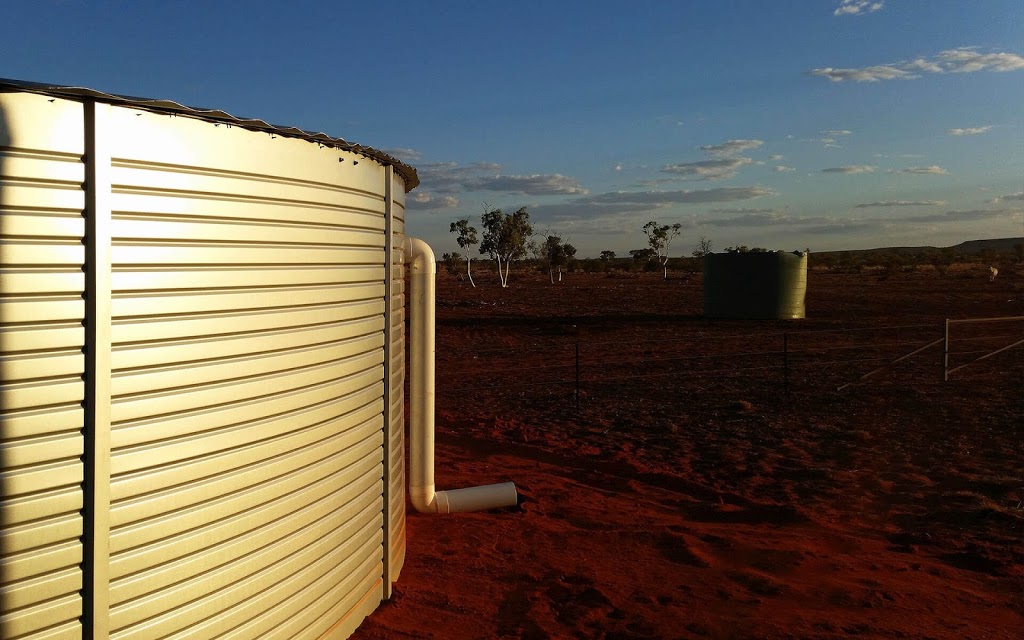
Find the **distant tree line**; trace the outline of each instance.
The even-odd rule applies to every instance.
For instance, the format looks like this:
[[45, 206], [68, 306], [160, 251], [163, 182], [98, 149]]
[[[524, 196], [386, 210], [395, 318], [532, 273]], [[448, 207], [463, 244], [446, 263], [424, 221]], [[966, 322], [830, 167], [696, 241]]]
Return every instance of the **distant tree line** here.
[[662, 224], [650, 220], [641, 229], [647, 241], [646, 247], [629, 251], [630, 259], [617, 258], [615, 251], [603, 250], [598, 258], [577, 259], [577, 249], [557, 232], [536, 233], [526, 208], [522, 207], [511, 213], [485, 205], [480, 220], [481, 234], [468, 217], [451, 222], [449, 228], [462, 252], [448, 252], [443, 254], [442, 263], [448, 272], [465, 280], [475, 287], [472, 271], [472, 249], [479, 244], [478, 252], [493, 261], [502, 287], [508, 288], [512, 264], [529, 259], [548, 274], [551, 284], [562, 281], [564, 272], [582, 268], [587, 271], [608, 271], [618, 269], [629, 271], [662, 271], [663, 278], [667, 279], [669, 269], [687, 268], [692, 272], [699, 269], [699, 260], [712, 251], [712, 241], [703, 235], [691, 253], [695, 260], [672, 258], [670, 252], [673, 243], [681, 233], [682, 224]]
[[458, 252], [445, 253], [442, 257], [443, 264], [450, 273], [462, 276], [461, 263], [465, 261], [465, 278], [475, 287], [472, 275], [471, 256], [472, 248], [479, 243], [479, 253], [486, 256], [495, 263], [501, 286], [507, 289], [513, 264], [521, 261], [530, 256], [548, 271], [550, 281], [554, 284], [556, 272], [558, 283], [562, 281], [563, 270], [573, 268], [578, 250], [556, 233], [536, 234], [527, 209], [522, 207], [510, 213], [485, 205], [480, 221], [482, 235], [478, 235], [478, 229], [471, 225], [469, 218], [462, 218], [450, 224], [449, 232], [455, 234], [458, 245], [465, 252], [465, 256]]
[[[681, 233], [682, 224], [663, 224], [651, 220], [640, 228], [646, 240], [646, 246], [628, 251], [629, 257], [621, 257], [611, 250], [603, 250], [597, 258], [578, 259], [576, 248], [555, 231], [536, 233], [525, 206], [510, 213], [485, 205], [480, 221], [481, 233], [465, 218], [452, 222], [449, 229], [463, 253], [457, 252], [446, 253], [441, 257], [448, 272], [470, 282], [475, 287], [472, 272], [472, 249], [479, 244], [478, 252], [494, 263], [502, 287], [507, 289], [513, 264], [525, 262], [548, 274], [550, 283], [562, 282], [564, 272], [572, 272], [578, 269], [587, 272], [660, 272], [666, 280], [670, 270], [691, 273], [702, 271], [704, 257], [712, 252], [713, 242], [702, 235], [688, 257], [670, 255], [672, 245]], [[1011, 264], [1024, 264], [1024, 242], [1012, 244], [1012, 250], [984, 248], [971, 252], [953, 248], [890, 248], [863, 250], [820, 252], [813, 254], [811, 268], [840, 272], [872, 270], [885, 275], [929, 266], [944, 276], [956, 264], [977, 263], [1004, 269]], [[724, 248], [726, 253], [754, 253], [771, 251], [757, 246], [737, 245]]]

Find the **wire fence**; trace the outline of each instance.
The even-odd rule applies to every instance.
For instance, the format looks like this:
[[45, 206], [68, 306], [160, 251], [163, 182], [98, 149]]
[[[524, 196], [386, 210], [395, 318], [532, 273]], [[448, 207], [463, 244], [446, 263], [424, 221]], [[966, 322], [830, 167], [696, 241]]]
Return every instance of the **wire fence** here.
[[[965, 378], [967, 365], [1002, 353], [1003, 360], [992, 359], [979, 368], [995, 369], [1021, 362], [1024, 340], [1024, 317], [1015, 319], [1000, 318], [995, 324], [976, 319], [952, 332], [940, 324], [915, 324], [873, 327], [735, 333], [709, 328], [673, 337], [602, 339], [570, 327], [560, 335], [537, 336], [521, 342], [526, 346], [478, 348], [471, 344], [457, 344], [454, 354], [445, 354], [447, 365], [438, 369], [438, 387], [450, 393], [467, 394], [477, 391], [558, 388], [570, 392], [578, 410], [581, 395], [613, 390], [614, 386], [649, 380], [669, 379], [706, 385], [709, 379], [722, 384], [748, 385], [752, 381], [786, 397], [795, 390], [841, 392], [854, 386], [901, 378], [914, 384], [942, 384], [952, 369]], [[525, 365], [524, 350], [532, 351]]]

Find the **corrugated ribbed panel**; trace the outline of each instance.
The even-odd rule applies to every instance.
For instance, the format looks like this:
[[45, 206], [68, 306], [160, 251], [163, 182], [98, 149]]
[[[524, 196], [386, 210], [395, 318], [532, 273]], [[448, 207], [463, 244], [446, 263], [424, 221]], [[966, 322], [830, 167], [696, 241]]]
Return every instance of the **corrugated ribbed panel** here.
[[393, 190], [392, 216], [393, 252], [390, 279], [392, 288], [390, 337], [391, 343], [391, 360], [389, 374], [390, 396], [387, 463], [389, 467], [389, 508], [390, 548], [386, 551], [389, 555], [389, 578], [391, 582], [397, 581], [404, 562], [406, 549], [405, 512], [406, 495], [405, 490], [404, 413], [405, 341], [404, 254], [402, 250], [405, 233], [405, 191], [397, 176]]
[[82, 590], [83, 480], [84, 318], [84, 167], [83, 108], [78, 104], [26, 94], [0, 94], [0, 358], [0, 624], [0, 637], [7, 639], [81, 638]]
[[112, 146], [112, 334], [110, 623], [113, 638], [307, 638], [353, 626], [378, 604], [382, 591], [384, 423], [384, 168], [355, 155], [301, 141], [159, 114], [116, 108], [114, 128], [122, 135]]

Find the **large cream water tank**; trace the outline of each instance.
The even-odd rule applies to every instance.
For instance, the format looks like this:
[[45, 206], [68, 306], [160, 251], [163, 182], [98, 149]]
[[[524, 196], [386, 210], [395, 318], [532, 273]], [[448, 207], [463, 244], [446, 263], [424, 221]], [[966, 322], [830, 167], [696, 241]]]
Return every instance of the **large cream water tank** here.
[[[414, 169], [383, 153], [335, 138], [169, 102], [121, 97], [84, 89], [0, 80], [0, 420], [0, 636], [6, 639], [79, 638], [345, 638], [390, 592], [405, 559], [406, 498], [403, 431], [405, 362], [405, 194], [419, 183]], [[488, 496], [462, 508], [495, 506]]]

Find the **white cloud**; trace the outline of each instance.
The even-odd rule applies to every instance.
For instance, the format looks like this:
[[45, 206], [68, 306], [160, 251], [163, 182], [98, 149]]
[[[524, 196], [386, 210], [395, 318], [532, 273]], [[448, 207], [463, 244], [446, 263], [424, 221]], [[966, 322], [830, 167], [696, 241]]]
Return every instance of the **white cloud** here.
[[677, 177], [669, 177], [667, 178], [662, 178], [639, 180], [630, 185], [633, 187], [646, 189], [655, 188], [667, 183], [676, 183], [681, 179]]
[[857, 174], [872, 173], [878, 168], [872, 165], [849, 165], [851, 166], [846, 166], [827, 168], [820, 170], [824, 173], [851, 174]]
[[409, 148], [395, 148], [391, 149], [385, 149], [384, 152], [401, 161], [406, 162], [411, 162], [419, 159], [421, 156], [420, 152]]
[[880, 65], [857, 69], [848, 69], [827, 67], [810, 70], [808, 74], [827, 78], [833, 82], [841, 82], [847, 80], [851, 80], [859, 82], [876, 82], [881, 80], [904, 79], [910, 79], [920, 77], [910, 72], [890, 65]]
[[900, 222], [921, 223], [944, 222], [956, 222], [980, 220], [998, 217], [1018, 215], [1022, 212], [1022, 209], [990, 209], [986, 210], [953, 210], [942, 213], [914, 216], [906, 218], [901, 218], [895, 221]]
[[495, 191], [533, 195], [548, 195], [571, 194], [584, 195], [590, 192], [581, 186], [576, 179], [559, 174], [507, 175], [500, 174], [500, 164], [481, 162], [465, 165], [452, 162], [446, 163], [433, 163], [420, 166], [418, 172], [423, 189], [428, 193], [455, 194], [466, 191]]
[[759, 148], [764, 144], [762, 140], [750, 139], [733, 139], [720, 144], [712, 145], [704, 145], [699, 148], [708, 153], [714, 157], [733, 157], [744, 152]]
[[[738, 201], [773, 195], [775, 191], [766, 187], [754, 186], [750, 187], [733, 187], [697, 190], [622, 192], [613, 192], [590, 195], [559, 203], [530, 205], [531, 219], [544, 220], [557, 220], [560, 227], [577, 233], [620, 234], [635, 233], [638, 228], [649, 219], [652, 212], [658, 212], [661, 217], [678, 205]], [[716, 212], [743, 214], [775, 212], [775, 209], [711, 209]], [[681, 223], [688, 227], [693, 226], [693, 220], [681, 219]]]
[[571, 201], [571, 202], [531, 205], [529, 209], [531, 218], [539, 222], [551, 220], [558, 220], [560, 226], [569, 227], [577, 231], [585, 229], [597, 233], [619, 233], [633, 231], [639, 227], [632, 218], [635, 215], [647, 216], [652, 212], [666, 208], [671, 205], [663, 203], [654, 203], [600, 204]]
[[989, 201], [992, 205], [1000, 202], [1011, 201], [1024, 201], [1024, 192], [1019, 192], [996, 197]]
[[817, 137], [800, 138], [798, 142], [809, 143], [821, 143], [826, 148], [843, 148], [839, 143], [839, 137], [850, 135], [853, 133], [848, 130], [822, 130]]
[[942, 73], [944, 70], [942, 66], [936, 62], [922, 58], [918, 58], [911, 61], [903, 63], [903, 67], [909, 71], [915, 72], [938, 73]]
[[1017, 54], [1004, 52], [984, 53], [979, 52], [977, 47], [960, 47], [960, 48], [942, 51], [931, 59], [922, 58], [860, 68], [838, 68], [828, 67], [813, 69], [808, 72], [810, 75], [823, 77], [833, 82], [840, 82], [849, 80], [859, 82], [874, 82], [885, 80], [919, 78], [922, 73], [971, 73], [981, 71], [1004, 72], [1024, 69], [1024, 57]]
[[559, 174], [535, 175], [498, 175], [487, 177], [480, 177], [465, 181], [462, 185], [469, 190], [496, 191], [529, 195], [586, 194], [590, 191], [582, 187], [576, 179]]
[[618, 163], [614, 165], [613, 170], [613, 171], [617, 172], [621, 172], [623, 170], [623, 166], [622, 163]]
[[769, 155], [769, 160], [772, 161], [778, 162], [783, 160], [784, 156], [780, 154], [774, 154], [770, 156]]
[[700, 221], [701, 224], [719, 227], [743, 227], [770, 226], [784, 224], [790, 224], [795, 220], [792, 216], [778, 212], [773, 212], [769, 213], [757, 213], [745, 214], [734, 217], [726, 218], [709, 218]]
[[[718, 180], [734, 178], [739, 169], [754, 162], [751, 158], [739, 155], [744, 152], [756, 149], [764, 144], [763, 140], [749, 139], [733, 139], [719, 144], [703, 145], [698, 148], [710, 155], [711, 159], [698, 161], [677, 163], [665, 165], [660, 171], [681, 177], [685, 179], [706, 180]], [[764, 164], [759, 160], [757, 164]]]
[[461, 204], [458, 198], [450, 195], [438, 196], [428, 192], [422, 191], [416, 191], [408, 198], [408, 203], [411, 208], [427, 210], [450, 209], [458, 207]]
[[941, 52], [937, 57], [937, 62], [945, 72], [962, 73], [968, 73], [985, 70], [1000, 72], [1004, 72], [1024, 69], [1024, 57], [1010, 53], [990, 53], [984, 54], [977, 51], [977, 47], [963, 47]]
[[937, 206], [948, 204], [944, 201], [935, 200], [917, 201], [911, 201], [897, 200], [895, 201], [879, 201], [867, 203], [858, 203], [855, 208], [874, 208], [878, 207], [882, 208], [895, 207]]
[[871, 0], [841, 0], [838, 7], [834, 10], [833, 15], [837, 16], [850, 15], [861, 15], [874, 12], [883, 8], [884, 4], [884, 0], [873, 1]]
[[876, 153], [873, 157], [880, 158], [896, 158], [909, 159], [922, 158], [926, 156], [920, 154], [888, 154]]
[[686, 177], [693, 176], [697, 179], [708, 180], [717, 180], [734, 178], [739, 168], [752, 162], [751, 158], [741, 157], [735, 158], [725, 158], [667, 165], [662, 168], [662, 172]]
[[955, 128], [947, 130], [948, 135], [958, 136], [978, 135], [988, 131], [993, 127], [990, 125], [965, 128]]
[[801, 225], [810, 223], [814, 226], [801, 227], [800, 232], [826, 235], [839, 234], [847, 235], [857, 232], [878, 232], [896, 229], [907, 229], [917, 225], [929, 225], [933, 226], [945, 223], [952, 224], [1002, 218], [1012, 219], [1021, 215], [1024, 209], [1008, 209], [951, 210], [946, 212], [908, 216], [902, 215], [885, 218], [860, 218], [856, 217], [796, 219], [793, 224]]
[[791, 167], [781, 165], [777, 165], [773, 169], [776, 173], [791, 172], [796, 170]]
[[497, 163], [480, 162], [464, 165], [453, 162], [431, 163], [416, 167], [423, 188], [429, 191], [452, 194], [464, 189], [464, 183], [483, 175], [495, 175], [501, 168]]
[[780, 211], [775, 208], [712, 208], [708, 210], [711, 213], [734, 214], [754, 214], [777, 213]]
[[894, 169], [888, 170], [888, 173], [897, 174], [933, 175], [948, 175], [949, 172], [943, 168], [935, 165], [924, 167], [910, 167], [903, 169]]
[[766, 187], [755, 186], [751, 187], [726, 187], [696, 190], [656, 191], [636, 192], [612, 192], [594, 195], [578, 199], [574, 201], [578, 203], [599, 204], [668, 204], [723, 202], [751, 199], [763, 196], [775, 195], [775, 191]]

